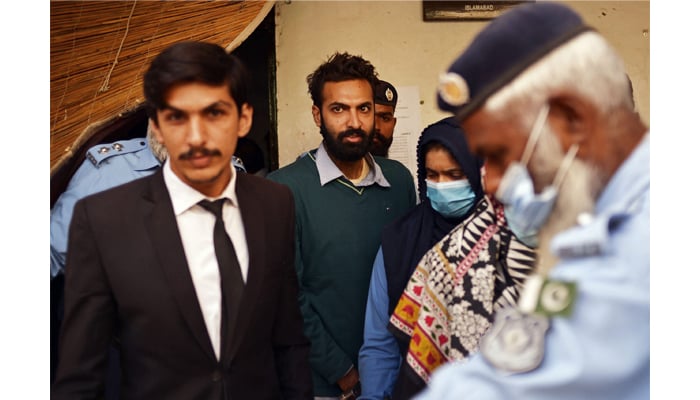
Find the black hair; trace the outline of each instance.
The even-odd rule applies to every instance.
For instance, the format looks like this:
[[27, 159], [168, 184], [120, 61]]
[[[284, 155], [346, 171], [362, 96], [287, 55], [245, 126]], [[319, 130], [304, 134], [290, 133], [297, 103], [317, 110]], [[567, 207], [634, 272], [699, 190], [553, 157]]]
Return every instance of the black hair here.
[[264, 168], [265, 168], [265, 162], [264, 155], [262, 150], [255, 141], [247, 137], [242, 137], [238, 139], [234, 155], [238, 156], [242, 161], [248, 173], [255, 173]]
[[427, 154], [428, 153], [433, 150], [442, 150], [446, 151], [454, 158], [452, 154], [452, 150], [448, 148], [442, 143], [438, 141], [433, 140], [433, 141], [428, 142], [421, 148], [421, 152], [419, 158], [424, 160]]
[[339, 82], [356, 79], [367, 80], [372, 88], [374, 98], [374, 89], [378, 81], [378, 76], [373, 65], [371, 63], [360, 56], [351, 55], [346, 52], [342, 53], [337, 52], [332, 55], [311, 74], [307, 75], [308, 92], [311, 96], [314, 105], [320, 108], [323, 102], [322, 95], [322, 91], [326, 82]]
[[249, 73], [246, 67], [235, 55], [227, 53], [222, 47], [211, 43], [191, 41], [186, 41], [171, 45], [155, 57], [144, 76], [143, 84], [146, 110], [149, 117], [157, 124], [156, 112], [166, 107], [165, 96], [168, 90], [174, 85], [181, 83], [197, 82], [209, 85], [217, 85], [228, 84], [231, 97], [233, 98], [240, 114], [242, 105], [248, 102], [248, 91]]

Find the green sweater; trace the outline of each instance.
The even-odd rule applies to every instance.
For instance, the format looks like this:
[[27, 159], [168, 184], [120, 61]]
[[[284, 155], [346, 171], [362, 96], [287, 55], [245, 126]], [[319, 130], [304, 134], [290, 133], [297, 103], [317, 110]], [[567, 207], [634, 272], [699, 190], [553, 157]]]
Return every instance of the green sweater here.
[[416, 204], [415, 186], [410, 172], [398, 161], [378, 157], [374, 158], [391, 187], [382, 187], [375, 183], [360, 189], [344, 178], [333, 180], [322, 187], [314, 156], [307, 154], [291, 164], [268, 175], [270, 179], [289, 186], [294, 195], [296, 211], [296, 266], [300, 287], [299, 301], [304, 320], [305, 333], [311, 343], [310, 361], [312, 369], [315, 396], [338, 396], [342, 393], [336, 383], [353, 365], [358, 365], [358, 353], [363, 341], [364, 317], [372, 266], [380, 244], [381, 231], [386, 224], [405, 213]]

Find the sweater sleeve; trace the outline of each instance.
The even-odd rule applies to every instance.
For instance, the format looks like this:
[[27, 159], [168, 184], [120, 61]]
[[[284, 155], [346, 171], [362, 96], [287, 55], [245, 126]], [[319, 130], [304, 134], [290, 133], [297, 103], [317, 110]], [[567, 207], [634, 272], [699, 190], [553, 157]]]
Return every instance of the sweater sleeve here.
[[310, 362], [313, 370], [320, 375], [330, 384], [334, 384], [352, 368], [353, 364], [352, 360], [338, 345], [325, 328], [321, 319], [306, 295], [307, 289], [302, 278], [304, 274], [304, 264], [301, 256], [300, 225], [297, 223], [295, 258], [296, 258], [295, 265], [300, 285], [299, 292], [299, 303], [304, 322], [304, 332], [311, 343]]
[[304, 280], [305, 272], [301, 239], [303, 236], [303, 222], [305, 218], [299, 214], [304, 208], [299, 202], [300, 195], [298, 191], [303, 185], [291, 177], [289, 173], [282, 173], [275, 171], [266, 177], [271, 180], [288, 186], [293, 192], [295, 199], [296, 218], [295, 245], [295, 267], [299, 284], [298, 301], [303, 318], [305, 336], [309, 339], [311, 346], [309, 360], [312, 369], [316, 375], [320, 375], [329, 385], [333, 385], [353, 367], [353, 360], [338, 344], [329, 333], [308, 294], [310, 289]]

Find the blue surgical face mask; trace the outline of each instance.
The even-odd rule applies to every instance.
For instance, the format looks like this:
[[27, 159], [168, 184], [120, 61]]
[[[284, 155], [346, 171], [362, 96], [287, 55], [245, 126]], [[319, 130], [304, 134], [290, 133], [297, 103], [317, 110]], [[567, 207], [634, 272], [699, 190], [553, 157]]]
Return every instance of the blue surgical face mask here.
[[559, 187], [575, 156], [579, 145], [572, 145], [558, 169], [554, 182], [539, 193], [535, 193], [533, 182], [526, 168], [535, 145], [543, 129], [549, 109], [546, 105], [540, 112], [534, 124], [520, 162], [512, 162], [508, 167], [495, 194], [497, 199], [504, 205], [505, 216], [509, 227], [518, 239], [529, 246], [534, 247], [538, 246], [537, 237], [539, 231], [550, 215], [558, 195]]
[[427, 197], [429, 198], [432, 208], [446, 218], [459, 218], [465, 216], [474, 203], [476, 196], [467, 179], [445, 182], [433, 182], [426, 179]]

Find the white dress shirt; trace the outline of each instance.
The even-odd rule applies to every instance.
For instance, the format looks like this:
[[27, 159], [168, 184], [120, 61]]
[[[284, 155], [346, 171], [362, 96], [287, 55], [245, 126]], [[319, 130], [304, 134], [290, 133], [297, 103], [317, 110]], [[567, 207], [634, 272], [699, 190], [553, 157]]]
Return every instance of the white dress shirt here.
[[204, 199], [211, 201], [222, 198], [230, 199], [223, 205], [223, 217], [226, 230], [233, 243], [241, 269], [242, 278], [245, 284], [249, 263], [249, 254], [239, 206], [235, 192], [236, 172], [232, 165], [232, 178], [220, 196], [216, 198], [209, 198], [180, 180], [171, 169], [169, 158], [163, 168], [165, 184], [170, 196], [191, 277], [213, 348], [218, 359], [220, 355], [220, 329], [222, 306], [220, 275], [213, 242], [213, 233], [216, 217], [196, 203]]

